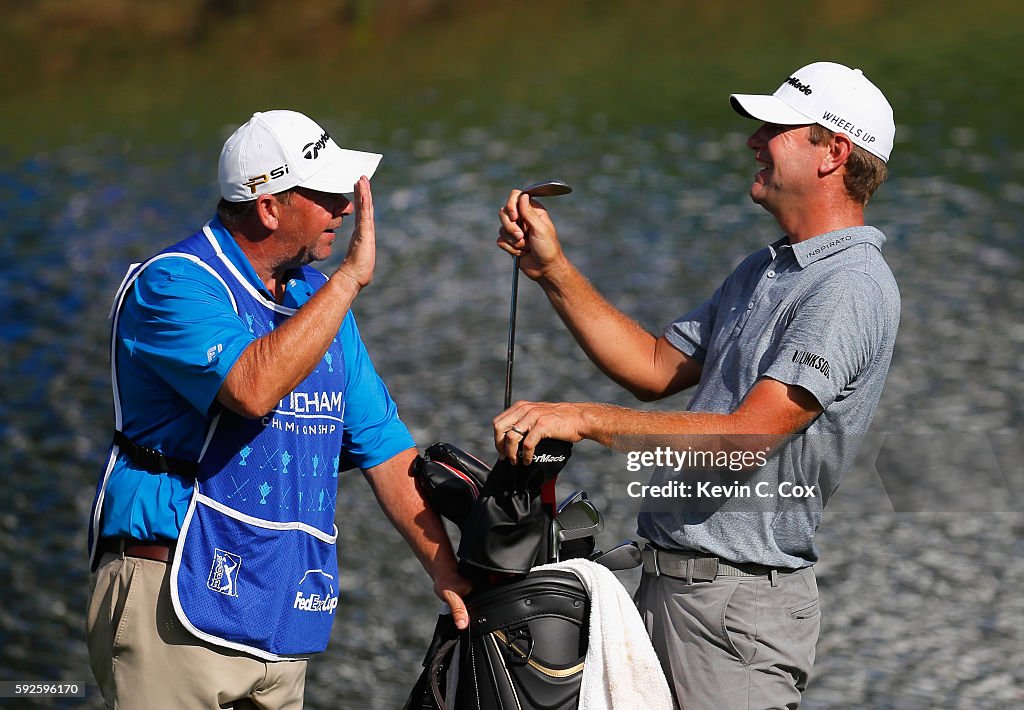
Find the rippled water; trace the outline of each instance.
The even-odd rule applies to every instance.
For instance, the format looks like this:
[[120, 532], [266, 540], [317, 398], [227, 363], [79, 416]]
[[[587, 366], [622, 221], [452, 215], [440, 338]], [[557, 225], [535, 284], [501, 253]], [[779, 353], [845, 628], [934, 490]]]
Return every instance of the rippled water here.
[[[805, 707], [1006, 707], [1024, 702], [1020, 653], [1024, 643], [1024, 474], [1020, 461], [1024, 357], [1024, 155], [986, 155], [966, 128], [943, 134], [942, 148], [923, 154], [897, 144], [890, 179], [867, 214], [890, 237], [885, 251], [903, 292], [903, 320], [891, 373], [862, 462], [832, 505], [818, 536], [823, 555], [818, 570], [825, 614], [815, 677]], [[420, 445], [444, 439], [492, 459], [489, 422], [502, 403], [511, 261], [494, 247], [497, 211], [509, 187], [556, 176], [575, 186], [573, 195], [547, 201], [570, 255], [610, 299], [654, 331], [710, 293], [741, 257], [778, 237], [775, 223], [745, 197], [755, 168], [742, 134], [643, 129], [615, 134], [596, 122], [577, 128], [526, 114], [497, 127], [454, 130], [436, 124], [418, 132], [376, 136], [361, 146], [386, 153], [374, 184], [379, 240], [378, 276], [355, 306], [364, 338]], [[84, 542], [87, 511], [112, 424], [106, 344], [108, 301], [126, 265], [189, 233], [212, 214], [218, 143], [141, 147], [105, 138], [20, 162], [0, 172], [4, 308], [0, 337], [6, 351], [0, 429], [8, 501], [0, 511], [0, 679], [69, 679], [91, 681], [83, 638], [87, 577]], [[330, 649], [309, 666], [307, 701], [310, 708], [399, 708], [416, 674], [439, 606], [424, 574], [384, 519], [358, 474], [342, 475], [339, 512], [343, 594]], [[516, 397], [634, 403], [586, 362], [532, 283], [521, 284], [515, 389]], [[584, 441], [560, 480], [561, 494], [585, 486], [609, 518], [603, 545], [631, 536], [637, 505], [624, 494], [624, 460]]]

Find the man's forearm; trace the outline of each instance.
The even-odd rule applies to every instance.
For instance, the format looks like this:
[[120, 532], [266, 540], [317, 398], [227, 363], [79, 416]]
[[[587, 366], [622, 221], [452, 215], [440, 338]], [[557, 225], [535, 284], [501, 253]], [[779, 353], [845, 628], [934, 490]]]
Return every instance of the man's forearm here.
[[766, 378], [759, 381], [732, 413], [698, 412], [650, 412], [597, 403], [565, 403], [519, 402], [497, 416], [492, 422], [496, 448], [502, 456], [516, 463], [521, 452], [526, 461], [530, 460], [538, 443], [548, 437], [573, 442], [590, 439], [615, 450], [626, 452], [659, 446], [684, 447], [688, 445], [707, 450], [735, 451], [773, 449], [788, 437], [809, 425], [822, 412], [822, 407], [808, 390]]
[[337, 334], [343, 321], [360, 290], [360, 285], [339, 270], [294, 315], [269, 333], [252, 342], [241, 354], [229, 373], [218, 395], [218, 401], [243, 416], [257, 417], [266, 414], [313, 371]]
[[437, 513], [428, 507], [417, 486], [410, 469], [417, 451], [410, 449], [367, 471], [367, 479], [381, 507], [390, 521], [406, 541], [430, 576], [435, 579], [439, 573], [454, 572], [457, 566], [453, 550], [443, 523]]
[[665, 412], [642, 411], [606, 404], [580, 404], [586, 424], [583, 432], [585, 436], [607, 447], [623, 452], [653, 446], [679, 446], [684, 443], [702, 449], [727, 451], [778, 445], [790, 432], [778, 427], [771, 427], [771, 431], [736, 412], [727, 414], [708, 412], [691, 412], [687, 411]]
[[641, 398], [647, 393], [659, 388], [663, 383], [656, 367], [656, 338], [637, 323], [608, 302], [586, 278], [569, 261], [564, 261], [538, 281], [556, 312], [590, 360], [614, 381]]

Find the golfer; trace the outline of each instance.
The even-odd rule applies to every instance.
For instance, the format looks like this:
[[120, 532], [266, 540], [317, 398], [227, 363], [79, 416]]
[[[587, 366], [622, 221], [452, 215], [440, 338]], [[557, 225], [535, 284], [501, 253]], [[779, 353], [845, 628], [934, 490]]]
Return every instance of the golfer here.
[[[821, 619], [813, 566], [819, 556], [813, 539], [825, 504], [852, 463], [877, 406], [891, 358], [900, 314], [900, 293], [881, 252], [886, 237], [864, 221], [865, 205], [886, 176], [895, 131], [891, 107], [879, 89], [858, 69], [820, 61], [794, 71], [772, 95], [732, 94], [731, 104], [740, 115], [760, 122], [746, 142], [758, 166], [749, 197], [774, 217], [782, 236], [747, 257], [706, 301], [668, 325], [659, 338], [647, 332], [603, 299], [564, 254], [550, 217], [540, 204], [514, 190], [500, 213], [499, 247], [520, 257], [520, 270], [539, 284], [585, 353], [603, 372], [643, 401], [658, 400], [695, 387], [687, 412], [649, 412], [601, 404], [517, 402], [493, 419], [495, 443], [502, 456], [529, 461], [540, 439], [590, 440], [625, 451], [638, 442], [703, 442], [728, 461], [745, 461], [740, 472], [725, 468], [730, 483], [702, 505], [644, 501], [637, 529], [647, 541], [643, 574], [636, 599], [678, 704], [687, 709], [796, 708], [810, 676]], [[709, 478], [723, 471], [707, 468]]]

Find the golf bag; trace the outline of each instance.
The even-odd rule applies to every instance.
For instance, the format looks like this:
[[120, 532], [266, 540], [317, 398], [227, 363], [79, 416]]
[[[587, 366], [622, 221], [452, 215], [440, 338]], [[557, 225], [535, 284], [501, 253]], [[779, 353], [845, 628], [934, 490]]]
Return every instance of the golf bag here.
[[471, 621], [468, 630], [458, 632], [449, 614], [440, 615], [423, 665], [424, 669], [405, 704], [405, 710], [474, 710], [535, 709], [568, 710], [576, 708], [587, 648], [589, 600], [581, 583], [572, 573], [530, 570], [547, 561], [553, 504], [541, 500], [541, 490], [554, 479], [571, 456], [571, 443], [545, 439], [539, 444], [532, 464], [514, 466], [502, 460], [488, 471], [482, 463], [449, 444], [434, 444], [414, 464], [414, 473], [428, 503], [460, 528], [459, 562], [462, 573], [475, 582], [474, 592], [465, 598]]
[[[577, 706], [587, 647], [589, 605], [587, 595], [578, 579], [572, 573], [546, 571], [531, 573], [516, 581], [470, 595], [465, 599], [471, 620], [469, 629], [462, 632], [456, 630], [449, 614], [440, 616], [424, 664], [424, 669], [405, 706], [406, 710], [495, 710], [537, 708], [556, 710], [574, 710]], [[447, 699], [454, 689], [454, 702], [449, 704]]]

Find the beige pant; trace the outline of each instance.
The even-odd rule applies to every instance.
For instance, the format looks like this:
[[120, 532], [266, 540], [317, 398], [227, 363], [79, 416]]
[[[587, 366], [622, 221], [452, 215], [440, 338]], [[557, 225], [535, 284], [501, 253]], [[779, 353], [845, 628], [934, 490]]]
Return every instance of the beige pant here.
[[94, 579], [87, 619], [88, 644], [91, 666], [109, 708], [158, 710], [192, 708], [302, 708], [307, 661], [267, 662], [240, 652], [214, 646], [192, 636], [175, 617], [170, 596], [170, 565], [158, 561], [107, 554], [102, 559]]

